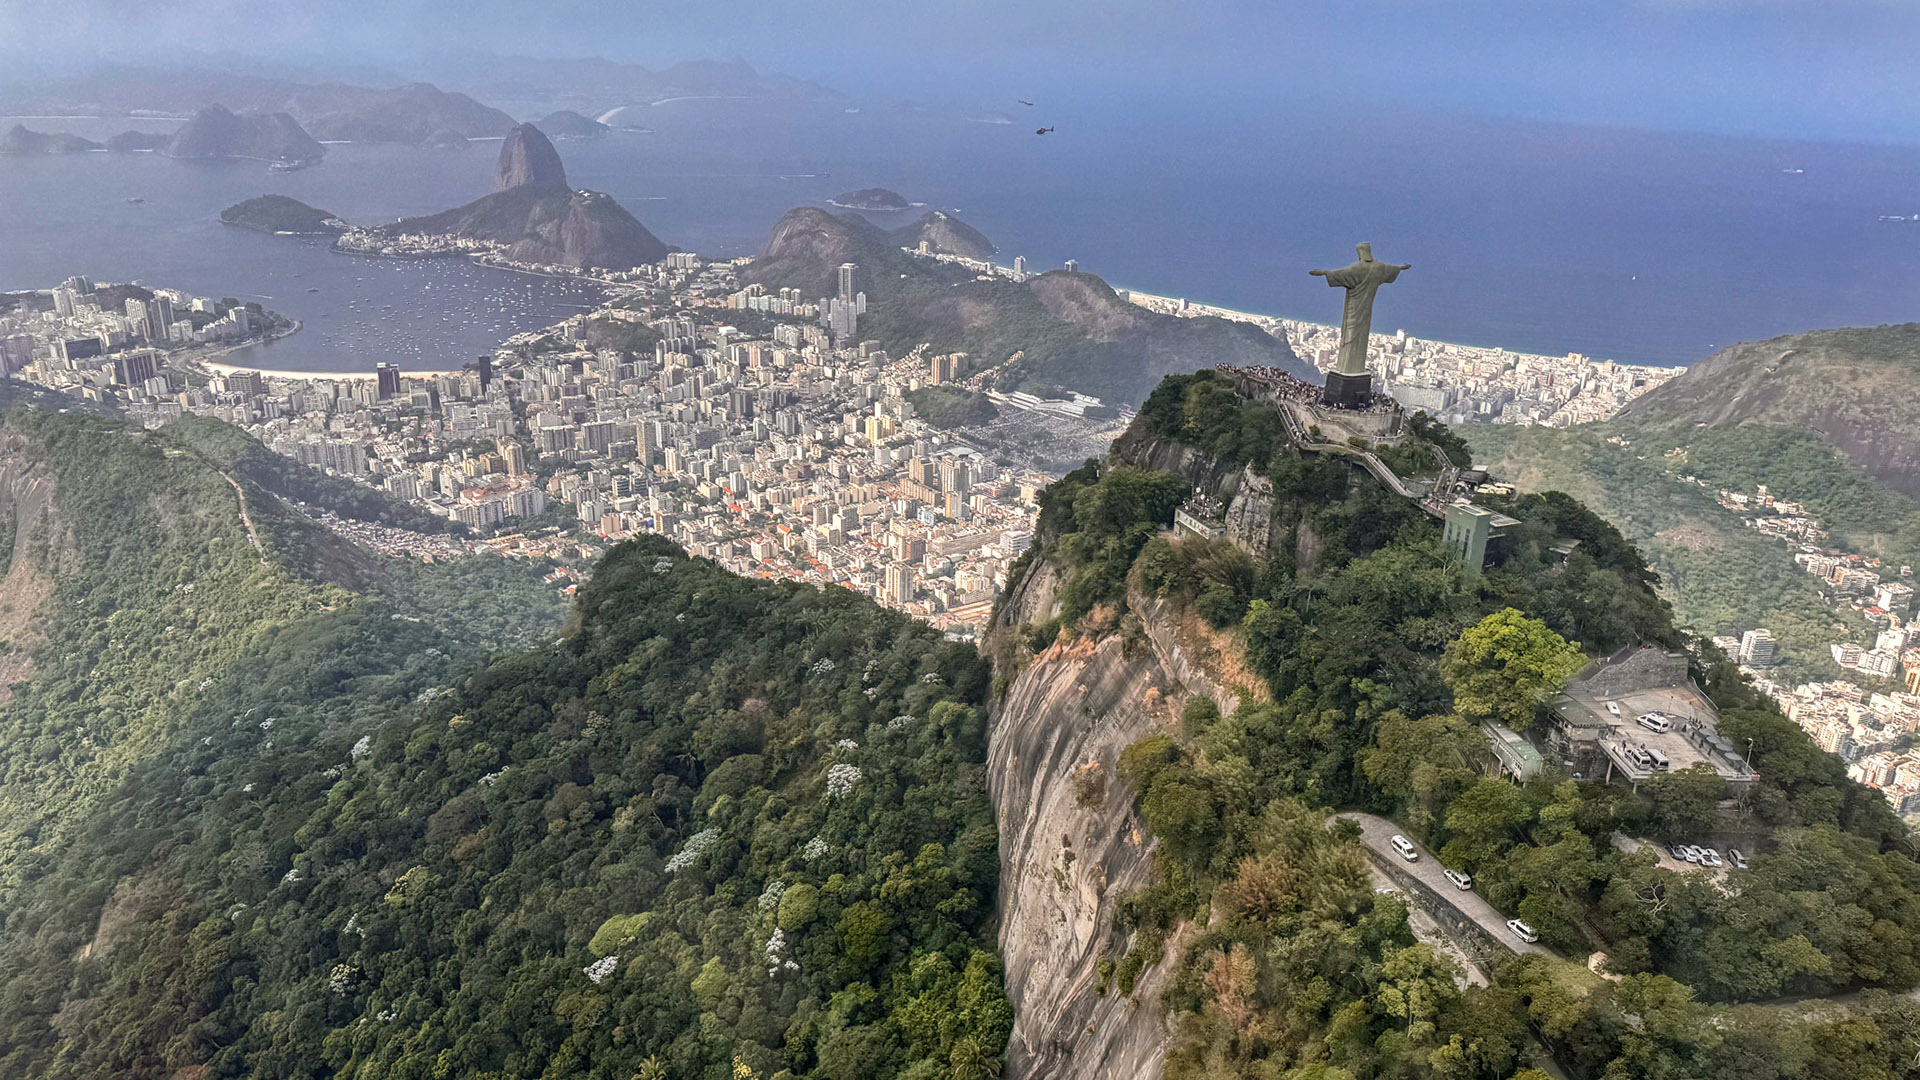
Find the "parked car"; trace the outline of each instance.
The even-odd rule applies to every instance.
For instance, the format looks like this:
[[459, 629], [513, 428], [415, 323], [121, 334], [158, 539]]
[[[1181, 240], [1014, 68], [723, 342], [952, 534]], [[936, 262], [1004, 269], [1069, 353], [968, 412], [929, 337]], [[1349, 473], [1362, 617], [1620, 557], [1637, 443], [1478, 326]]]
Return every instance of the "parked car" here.
[[1458, 889], [1462, 891], [1472, 890], [1472, 880], [1470, 875], [1450, 869], [1446, 869], [1443, 876]]
[[1678, 861], [1686, 861], [1685, 850], [1685, 845], [1675, 842], [1668, 844], [1668, 851], [1672, 858]]
[[1535, 943], [1538, 939], [1537, 933], [1527, 924], [1516, 917], [1507, 921], [1506, 926], [1518, 937], [1523, 941], [1529, 943]]
[[1702, 863], [1702, 858], [1699, 849], [1689, 845], [1683, 845], [1681, 857], [1688, 863], [1697, 864]]
[[1622, 712], [1618, 704], [1613, 702], [1606, 702], [1605, 706], [1609, 713], [1616, 717], [1622, 716]]
[[1412, 843], [1404, 835], [1396, 834], [1391, 837], [1390, 844], [1408, 863], [1418, 861], [1419, 853]]
[[1664, 733], [1670, 730], [1672, 725], [1664, 715], [1657, 713], [1649, 713], [1639, 717], [1637, 722], [1643, 727], [1650, 731], [1657, 733]]
[[1701, 861], [1703, 865], [1713, 868], [1723, 867], [1725, 863], [1717, 851], [1711, 848], [1700, 848]]
[[1736, 868], [1743, 869], [1748, 868], [1748, 860], [1740, 850], [1736, 848], [1729, 848], [1727, 855], [1728, 858]]

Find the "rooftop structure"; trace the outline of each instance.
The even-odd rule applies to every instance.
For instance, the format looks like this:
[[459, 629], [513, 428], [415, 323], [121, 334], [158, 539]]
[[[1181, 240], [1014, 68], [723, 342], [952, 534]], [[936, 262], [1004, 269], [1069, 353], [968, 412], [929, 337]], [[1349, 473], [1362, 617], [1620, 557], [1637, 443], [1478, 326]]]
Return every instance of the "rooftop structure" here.
[[1551, 703], [1554, 738], [1579, 774], [1637, 786], [1659, 773], [1682, 771], [1701, 763], [1711, 766], [1730, 786], [1741, 787], [1758, 780], [1745, 758], [1717, 729], [1717, 710], [1690, 678], [1686, 652], [1648, 646], [1628, 648], [1590, 664]]
[[1460, 560], [1463, 574], [1470, 579], [1478, 577], [1489, 561], [1498, 562], [1505, 556], [1500, 542], [1511, 528], [1520, 524], [1518, 520], [1460, 499], [1446, 507], [1442, 537], [1443, 541]]

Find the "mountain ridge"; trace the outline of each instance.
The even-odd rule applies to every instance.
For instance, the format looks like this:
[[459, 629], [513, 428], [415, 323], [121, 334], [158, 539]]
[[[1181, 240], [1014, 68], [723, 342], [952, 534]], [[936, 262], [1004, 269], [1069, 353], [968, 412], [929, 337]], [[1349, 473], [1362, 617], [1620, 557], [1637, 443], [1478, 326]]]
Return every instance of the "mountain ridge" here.
[[[974, 650], [848, 590], [743, 580], [654, 536], [616, 546], [580, 587], [571, 622], [494, 656], [440, 629], [458, 616], [291, 575], [251, 547], [230, 478], [258, 514], [273, 501], [241, 474], [223, 479], [200, 448], [122, 422], [18, 411], [0, 429], [0, 526], [14, 522], [26, 491], [74, 528], [30, 524], [34, 565], [48, 568], [51, 637], [25, 646], [40, 665], [0, 714], [0, 1036], [0, 1073], [10, 1076], [342, 1075], [367, 1068], [400, 1074], [539, 1075], [557, 1066], [694, 1076], [744, 1065], [760, 1076], [991, 1075], [1011, 1022], [989, 934], [996, 840], [982, 772], [988, 668]], [[464, 591], [515, 598], [486, 574], [525, 565], [483, 556], [426, 570], [467, 575]], [[58, 474], [52, 491], [12, 468], [32, 456]]]
[[1691, 366], [1680, 375], [1626, 405], [1617, 421], [1649, 430], [1682, 431], [1689, 427], [1726, 427], [1752, 423], [1814, 431], [1870, 475], [1909, 496], [1920, 499], [1920, 429], [1901, 405], [1902, 392], [1920, 378], [1920, 322], [1877, 327], [1818, 330], [1724, 348]]
[[1318, 377], [1279, 339], [1252, 327], [1215, 318], [1183, 319], [1151, 312], [1123, 300], [1098, 276], [1055, 271], [1017, 283], [1002, 277], [982, 282], [972, 270], [911, 255], [900, 249], [930, 226], [963, 228], [991, 248], [991, 240], [938, 211], [892, 234], [853, 212], [837, 214], [813, 205], [790, 209], [773, 228], [763, 253], [744, 271], [744, 280], [769, 288], [796, 287], [809, 296], [831, 295], [840, 263], [859, 264], [869, 305], [859, 331], [901, 354], [925, 342], [936, 352], [968, 352], [967, 374], [989, 373], [998, 387], [1052, 394], [1068, 388], [1122, 403], [1138, 402], [1165, 375], [1225, 363], [1279, 366], [1308, 377]]
[[271, 114], [285, 112], [317, 140], [421, 143], [438, 130], [454, 130], [469, 138], [501, 136], [514, 124], [511, 117], [464, 94], [444, 91], [428, 83], [411, 83], [388, 87], [368, 87], [336, 82], [300, 82], [283, 78], [192, 69], [117, 68], [110, 72], [39, 87], [17, 97], [14, 108], [59, 115], [126, 115], [143, 111], [191, 114], [220, 102], [240, 113]]

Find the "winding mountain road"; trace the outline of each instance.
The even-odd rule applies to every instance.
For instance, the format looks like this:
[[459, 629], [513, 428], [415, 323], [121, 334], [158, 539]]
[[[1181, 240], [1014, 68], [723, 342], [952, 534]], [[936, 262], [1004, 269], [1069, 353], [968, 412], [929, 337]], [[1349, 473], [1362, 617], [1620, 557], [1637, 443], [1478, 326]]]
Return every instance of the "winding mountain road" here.
[[1356, 823], [1362, 830], [1361, 841], [1375, 856], [1427, 886], [1439, 898], [1475, 924], [1493, 940], [1520, 954], [1556, 955], [1541, 945], [1522, 941], [1506, 925], [1507, 918], [1476, 892], [1459, 889], [1444, 877], [1445, 868], [1432, 853], [1418, 848], [1421, 856], [1417, 862], [1407, 862], [1391, 845], [1391, 836], [1404, 833], [1401, 827], [1387, 819], [1363, 813], [1341, 813], [1338, 817]]

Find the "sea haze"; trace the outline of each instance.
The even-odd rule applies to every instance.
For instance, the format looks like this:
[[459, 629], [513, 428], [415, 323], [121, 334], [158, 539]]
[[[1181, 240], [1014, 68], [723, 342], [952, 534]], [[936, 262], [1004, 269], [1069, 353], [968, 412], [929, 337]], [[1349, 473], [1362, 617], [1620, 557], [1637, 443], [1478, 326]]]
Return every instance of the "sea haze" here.
[[[683, 100], [638, 110], [650, 130], [558, 144], [573, 183], [609, 192], [668, 243], [717, 257], [756, 253], [786, 208], [877, 185], [960, 216], [1037, 269], [1071, 258], [1113, 284], [1318, 322], [1336, 319], [1339, 300], [1306, 270], [1350, 262], [1354, 241], [1372, 240], [1380, 257], [1414, 265], [1380, 300], [1375, 327], [1444, 340], [1653, 363], [1687, 363], [1724, 344], [1819, 326], [1876, 324], [1920, 319], [1920, 222], [1881, 219], [1920, 217], [1920, 151], [1907, 148], [1768, 142], [1579, 127], [1486, 122], [1445, 114], [1305, 112], [1237, 100], [1213, 109], [1007, 102], [970, 115], [898, 104]], [[262, 192], [279, 192], [365, 223], [448, 208], [487, 191], [497, 143], [477, 142], [464, 151], [336, 144], [316, 169], [273, 175], [256, 163], [179, 162], [145, 154], [0, 158], [0, 288], [45, 287], [70, 274], [180, 286], [200, 293], [254, 297], [304, 323], [304, 332], [241, 361], [295, 370], [363, 370], [386, 358], [416, 369], [457, 366], [510, 333], [547, 324], [595, 300], [592, 288], [454, 263], [402, 264], [337, 255], [320, 243], [221, 227], [219, 209]], [[130, 122], [38, 119], [28, 126], [103, 138]]]

